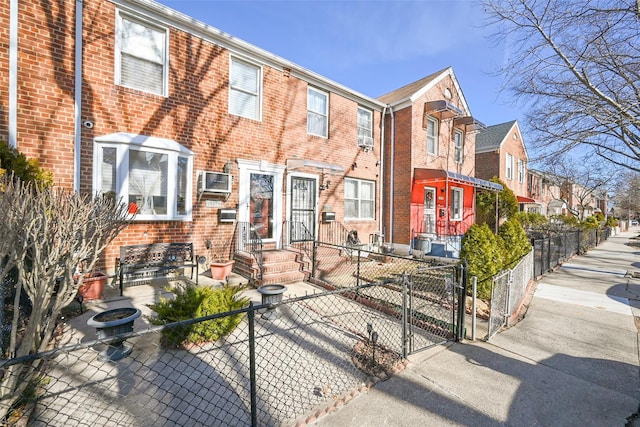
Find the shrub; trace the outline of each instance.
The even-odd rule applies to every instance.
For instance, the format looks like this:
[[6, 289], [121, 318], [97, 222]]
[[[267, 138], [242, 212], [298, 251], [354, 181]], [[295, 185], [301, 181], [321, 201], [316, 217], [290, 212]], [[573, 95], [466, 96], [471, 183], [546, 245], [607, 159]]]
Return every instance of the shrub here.
[[485, 223], [489, 225], [490, 229], [495, 230], [496, 222], [496, 196], [498, 199], [498, 220], [512, 217], [518, 213], [519, 206], [515, 194], [498, 177], [494, 177], [489, 181], [502, 185], [503, 190], [497, 194], [489, 191], [481, 191], [476, 194], [476, 203], [477, 223]]
[[547, 217], [539, 213], [533, 212], [519, 212], [513, 217], [518, 220], [525, 229], [535, 229], [545, 225], [548, 222]]
[[37, 183], [41, 186], [46, 187], [53, 185], [53, 178], [51, 173], [41, 168], [38, 163], [37, 159], [27, 159], [27, 157], [16, 149], [8, 146], [8, 145], [0, 141], [0, 176], [4, 173], [9, 173], [25, 182], [33, 182]]
[[606, 221], [606, 225], [610, 227], [614, 227], [618, 226], [618, 221], [615, 217], [611, 216], [608, 216]]
[[[213, 288], [205, 286], [198, 287], [193, 285], [188, 285], [183, 288], [178, 288], [174, 299], [161, 298], [160, 302], [149, 306], [158, 315], [150, 321], [156, 325], [164, 325], [180, 321], [198, 318], [214, 314], [227, 312], [243, 308], [248, 305], [249, 298], [239, 296], [240, 292], [244, 290], [246, 286], [237, 286], [233, 287], [226, 285], [220, 288]], [[213, 342], [231, 333], [242, 320], [244, 314], [234, 314], [185, 326], [175, 326], [164, 328], [162, 332], [163, 344], [171, 346], [183, 346], [187, 344], [200, 344], [206, 342]]]
[[595, 216], [589, 216], [582, 221], [581, 226], [584, 229], [598, 229], [600, 224], [598, 220]]
[[524, 229], [518, 220], [514, 218], [509, 220], [508, 220], [501, 225], [498, 233], [503, 242], [504, 254], [504, 264], [502, 268], [511, 268], [524, 256], [531, 250], [531, 245], [528, 237]]
[[461, 259], [467, 262], [469, 277], [474, 276], [478, 277], [478, 297], [482, 299], [489, 299], [491, 295], [491, 278], [501, 270], [504, 263], [504, 255], [501, 243], [499, 239], [489, 228], [488, 224], [474, 224], [469, 229], [462, 239]]

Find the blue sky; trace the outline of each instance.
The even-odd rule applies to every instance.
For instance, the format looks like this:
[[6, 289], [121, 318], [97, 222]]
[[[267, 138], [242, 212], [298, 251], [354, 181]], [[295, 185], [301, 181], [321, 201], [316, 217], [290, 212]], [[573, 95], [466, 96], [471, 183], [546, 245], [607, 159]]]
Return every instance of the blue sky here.
[[474, 117], [488, 125], [497, 124], [516, 119], [523, 125], [523, 116], [516, 107], [510, 105], [508, 95], [498, 93], [503, 79], [493, 75], [496, 68], [504, 61], [507, 50], [487, 39], [493, 29], [485, 27], [481, 6], [472, 0], [372, 1], [269, 1], [159, 0], [164, 4], [243, 40], [273, 53], [371, 97], [377, 97], [446, 67], [452, 66]]

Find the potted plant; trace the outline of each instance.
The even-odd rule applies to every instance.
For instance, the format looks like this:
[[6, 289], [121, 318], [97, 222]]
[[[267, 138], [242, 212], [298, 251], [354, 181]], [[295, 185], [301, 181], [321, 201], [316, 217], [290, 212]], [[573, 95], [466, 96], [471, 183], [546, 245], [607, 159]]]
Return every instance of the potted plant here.
[[109, 276], [105, 273], [101, 271], [96, 271], [86, 272], [83, 263], [81, 263], [76, 270], [74, 277], [76, 283], [79, 283], [78, 294], [82, 296], [82, 300], [85, 301], [100, 299], [102, 298], [103, 291]]
[[226, 281], [232, 270], [235, 262], [232, 258], [230, 251], [231, 243], [229, 240], [215, 244], [212, 243], [211, 240], [206, 240], [205, 245], [209, 255], [208, 258], [210, 265], [210, 270], [212, 278], [218, 280], [224, 280]]

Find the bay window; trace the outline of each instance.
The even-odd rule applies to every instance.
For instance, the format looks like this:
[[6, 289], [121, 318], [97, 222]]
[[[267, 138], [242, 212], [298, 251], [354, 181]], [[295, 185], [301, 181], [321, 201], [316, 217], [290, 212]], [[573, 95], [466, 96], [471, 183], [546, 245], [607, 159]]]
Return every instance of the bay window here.
[[136, 214], [135, 220], [191, 220], [191, 212], [193, 153], [178, 143], [167, 139], [122, 133], [96, 137], [94, 149], [94, 193], [99, 194], [108, 194], [129, 205], [129, 211]]

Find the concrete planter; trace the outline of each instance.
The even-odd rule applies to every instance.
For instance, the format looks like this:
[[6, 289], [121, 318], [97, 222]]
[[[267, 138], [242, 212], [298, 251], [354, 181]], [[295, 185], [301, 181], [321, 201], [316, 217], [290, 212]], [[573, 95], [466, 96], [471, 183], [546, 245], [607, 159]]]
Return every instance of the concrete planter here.
[[269, 285], [263, 285], [256, 290], [262, 295], [262, 304], [268, 304], [269, 306], [266, 311], [261, 317], [270, 321], [279, 317], [279, 313], [277, 311], [277, 306], [282, 302], [282, 298], [284, 293], [287, 289], [285, 285], [279, 284], [273, 284]]
[[[89, 326], [95, 327], [98, 339], [105, 339], [132, 332], [134, 324], [134, 320], [141, 316], [141, 310], [131, 307], [126, 307], [108, 310], [97, 314], [88, 319], [87, 324]], [[116, 361], [125, 357], [131, 353], [132, 348], [124, 344], [125, 338], [113, 340], [109, 342], [107, 348], [99, 354], [98, 359], [102, 361]]]

